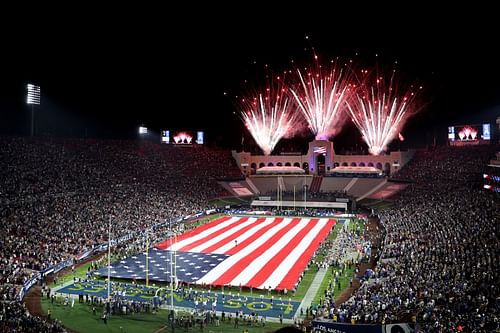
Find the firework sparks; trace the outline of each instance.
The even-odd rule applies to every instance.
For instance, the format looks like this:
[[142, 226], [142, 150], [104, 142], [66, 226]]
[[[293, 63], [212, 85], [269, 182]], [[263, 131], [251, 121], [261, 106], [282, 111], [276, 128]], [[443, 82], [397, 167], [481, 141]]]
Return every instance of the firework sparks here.
[[377, 155], [386, 150], [387, 146], [399, 133], [410, 116], [417, 112], [414, 103], [417, 93], [422, 87], [416, 89], [412, 86], [406, 93], [400, 95], [396, 88], [395, 69], [393, 71], [389, 81], [385, 82], [384, 78], [375, 73], [372, 75], [368, 75], [366, 70], [361, 72], [367, 76], [363, 84], [350, 100], [346, 102], [348, 111], [354, 123], [360, 131], [364, 141], [367, 143], [370, 154]]
[[338, 60], [332, 60], [330, 68], [323, 68], [318, 62], [316, 55], [314, 69], [302, 71], [296, 68], [296, 84], [292, 85], [290, 91], [298, 105], [300, 111], [306, 120], [310, 129], [319, 140], [326, 140], [340, 130], [343, 122], [342, 116], [346, 98], [352, 93], [354, 87], [349, 83], [348, 67], [339, 65]]
[[241, 116], [250, 133], [265, 155], [270, 155], [276, 145], [283, 137], [291, 135], [292, 132], [296, 130], [296, 116], [293, 112], [293, 101], [289, 96], [287, 89], [284, 83], [277, 77], [264, 92], [251, 94], [251, 98], [245, 98], [240, 100], [241, 110]]

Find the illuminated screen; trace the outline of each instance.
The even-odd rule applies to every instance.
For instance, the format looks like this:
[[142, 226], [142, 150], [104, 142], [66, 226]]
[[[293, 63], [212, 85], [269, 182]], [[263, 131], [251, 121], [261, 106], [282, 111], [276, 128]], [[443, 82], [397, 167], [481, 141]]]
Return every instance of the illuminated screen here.
[[204, 142], [204, 132], [200, 131], [197, 132], [197, 136], [196, 143], [199, 144], [203, 144]]
[[173, 135], [173, 143], [176, 144], [192, 144], [192, 140], [193, 138], [192, 134], [187, 132], [179, 132]]
[[490, 140], [491, 138], [491, 131], [490, 124], [482, 124], [483, 132], [482, 136], [484, 140]]
[[165, 130], [161, 132], [161, 142], [167, 144], [179, 145], [183, 145], [204, 144], [204, 132], [198, 131], [199, 132], [193, 131], [175, 131]]
[[452, 142], [472, 142], [480, 140], [491, 140], [491, 128], [490, 124], [479, 124], [477, 125], [471, 125], [449, 126], [448, 129], [448, 140]]
[[162, 143], [169, 144], [170, 142], [170, 131], [166, 130], [167, 131], [163, 131], [162, 130], [161, 135], [162, 133], [161, 138]]

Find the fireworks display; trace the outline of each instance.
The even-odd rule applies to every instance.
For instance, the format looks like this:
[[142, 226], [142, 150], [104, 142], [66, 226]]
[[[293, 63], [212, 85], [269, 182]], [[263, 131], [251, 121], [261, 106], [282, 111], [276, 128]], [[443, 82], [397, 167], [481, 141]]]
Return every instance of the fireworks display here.
[[346, 98], [352, 93], [354, 86], [352, 86], [349, 80], [349, 71], [347, 67], [339, 64], [338, 60], [332, 60], [330, 66], [327, 68], [320, 65], [316, 56], [313, 68], [304, 70], [296, 69], [296, 82], [291, 85], [290, 91], [298, 105], [298, 108], [307, 122], [310, 129], [315, 135], [317, 140], [327, 140], [339, 131], [342, 125]]
[[377, 67], [373, 71], [361, 70], [361, 76], [354, 67], [352, 61], [345, 63], [336, 59], [325, 65], [321, 64], [315, 55], [313, 65], [309, 68], [297, 68], [285, 71], [282, 77], [273, 77], [268, 84], [266, 89], [245, 94], [245, 98], [238, 99], [238, 106], [241, 117], [254, 139], [265, 155], [270, 155], [281, 138], [291, 136], [307, 127], [314, 133], [316, 140], [328, 140], [342, 129], [345, 120], [350, 117], [360, 132], [371, 154], [378, 155], [385, 151], [390, 142], [399, 136], [400, 140], [404, 140], [401, 131], [409, 117], [417, 112], [416, 97], [421, 87], [412, 86], [408, 89], [399, 89], [401, 85], [398, 81], [395, 68], [389, 75], [380, 74]]
[[422, 87], [416, 88], [412, 87], [403, 93], [398, 92], [396, 78], [396, 73], [395, 69], [387, 82], [382, 76], [375, 72], [369, 75], [366, 70], [361, 73], [366, 76], [361, 86], [357, 90], [355, 94], [347, 102], [347, 108], [354, 123], [360, 131], [364, 140], [367, 143], [370, 154], [377, 155], [386, 150], [387, 146], [399, 133], [410, 116], [414, 114], [417, 110], [414, 103], [417, 93]]
[[241, 116], [246, 126], [254, 139], [265, 155], [270, 155], [279, 140], [295, 131], [297, 127], [296, 114], [294, 111], [293, 100], [289, 96], [288, 90], [280, 77], [277, 77], [264, 92], [249, 94], [249, 98], [243, 98], [239, 101], [241, 106], [240, 110]]

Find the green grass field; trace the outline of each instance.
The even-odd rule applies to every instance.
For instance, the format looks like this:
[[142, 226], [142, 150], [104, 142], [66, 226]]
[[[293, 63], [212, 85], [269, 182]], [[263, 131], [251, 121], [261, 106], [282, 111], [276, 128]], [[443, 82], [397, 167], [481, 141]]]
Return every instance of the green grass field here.
[[[62, 321], [63, 325], [74, 331], [85, 333], [114, 332], [155, 332], [159, 330], [166, 332], [172, 329], [166, 326], [167, 311], [163, 310], [156, 314], [141, 314], [112, 316], [105, 325], [102, 319], [102, 308], [98, 308], [95, 317], [92, 313], [92, 307], [88, 305], [75, 303], [74, 309], [60, 304], [51, 304], [46, 299], [42, 299], [42, 305], [45, 313], [51, 308], [52, 317]], [[313, 265], [306, 271], [294, 297], [290, 292], [286, 297], [296, 301], [301, 301], [306, 294], [318, 270], [317, 266]], [[221, 323], [221, 327], [210, 326], [203, 329], [211, 333], [219, 332], [230, 333], [241, 333], [246, 326], [234, 328], [234, 324]], [[90, 262], [77, 268], [74, 275], [70, 272], [58, 280], [58, 285], [72, 281], [74, 276], [85, 278]], [[314, 299], [313, 304], [319, 304], [319, 297], [323, 296], [333, 275], [330, 267]], [[262, 333], [274, 331], [282, 326], [278, 323], [267, 323], [265, 327], [247, 327], [250, 333]], [[352, 275], [352, 268], [341, 277], [341, 290], [335, 289], [336, 297], [349, 286], [349, 280]], [[267, 291], [244, 289], [240, 293], [247, 296], [267, 295]], [[342, 224], [337, 224], [333, 231], [327, 239], [334, 240]], [[219, 215], [197, 221], [196, 226], [206, 223], [221, 216]], [[275, 291], [271, 291], [275, 298], [284, 296]], [[238, 287], [234, 287], [230, 290], [235, 293], [240, 291]], [[190, 331], [201, 331], [200, 327], [193, 327]], [[319, 260], [325, 254], [321, 253], [315, 259]], [[154, 283], [159, 287], [165, 285], [160, 283]], [[227, 286], [223, 291], [229, 292]], [[145, 281], [138, 281], [139, 284]]]
[[[295, 296], [288, 292], [287, 298], [290, 298], [295, 301], [301, 301], [308, 290], [318, 270], [316, 266], [312, 265], [305, 273], [303, 278], [297, 289]], [[253, 290], [251, 291], [245, 287], [240, 292], [239, 288], [234, 286], [230, 289], [226, 286], [224, 290], [227, 294], [230, 290], [232, 293], [240, 293], [245, 296], [268, 295], [268, 291]], [[74, 276], [78, 277], [85, 278], [90, 263], [88, 263], [76, 268]], [[325, 277], [318, 293], [318, 295], [324, 295], [324, 291], [328, 286], [328, 280], [332, 277], [331, 268]], [[349, 279], [352, 274], [352, 269], [349, 276], [341, 279], [341, 291], [336, 290], [335, 295], [343, 291], [348, 285]], [[58, 279], [58, 285], [61, 285], [72, 280], [73, 280], [73, 274], [69, 273], [62, 278]], [[207, 223], [221, 216], [221, 213], [206, 219], [201, 219], [197, 222], [195, 222], [197, 226]], [[342, 226], [341, 224], [337, 224], [332, 232], [327, 239], [331, 240], [335, 239], [339, 230]], [[154, 282], [149, 284], [159, 287], [165, 287], [166, 283]], [[283, 294], [272, 290], [271, 295], [278, 297], [283, 296]], [[321, 252], [316, 258], [316, 260], [320, 260], [324, 257]], [[117, 279], [111, 279], [114, 281], [122, 282], [126, 282], [129, 280]], [[138, 283], [146, 284], [145, 281], [139, 279]], [[315, 303], [319, 302], [319, 296], [316, 296]], [[355, 227], [353, 223], [351, 227]]]
[[[333, 281], [334, 281], [334, 271], [338, 271], [340, 275], [342, 270], [335, 268], [333, 269], [329, 267], [315, 296], [313, 301], [313, 305], [320, 303], [320, 297], [324, 298], [325, 290], [327, 290], [331, 281]], [[334, 286], [334, 297], [337, 298], [345, 289], [349, 288], [350, 280], [353, 276], [354, 268], [354, 264], [351, 268], [347, 268], [345, 272], [339, 278], [341, 286], [340, 289]], [[356, 222], [354, 223], [350, 223], [348, 228], [353, 231], [354, 231], [359, 224], [360, 227], [360, 232], [362, 233], [365, 227], [363, 223]], [[338, 232], [342, 225], [338, 224], [330, 235], [329, 234], [328, 240], [334, 240], [337, 236]], [[323, 258], [323, 252], [317, 256], [318, 260]], [[332, 282], [332, 286], [334, 283]]]
[[[290, 291], [286, 298], [290, 298], [294, 301], [301, 301], [308, 290], [318, 270], [316, 266], [312, 265], [305, 273], [303, 278], [297, 289], [295, 296], [294, 297]], [[254, 290], [250, 291], [248, 288], [244, 288], [240, 291], [239, 287], [234, 286], [230, 289], [226, 286], [224, 289], [225, 294], [231, 291], [233, 293], [239, 293], [245, 296], [268, 295], [267, 291]], [[76, 277], [80, 277], [85, 278], [85, 274], [90, 264], [87, 264], [76, 269]], [[217, 214], [217, 216], [212, 216], [209, 218], [200, 219], [199, 221], [195, 222], [196, 226], [202, 225], [222, 216], [222, 214]], [[334, 228], [333, 232], [328, 236], [328, 240], [333, 240], [337, 235], [339, 228], [343, 226], [341, 224], [337, 224]], [[62, 285], [63, 282], [68, 282], [73, 279], [73, 275], [69, 274], [64, 277], [64, 280], [60, 280]], [[157, 287], [166, 287], [167, 284], [159, 282], [150, 282], [150, 285], [153, 285]], [[271, 293], [276, 298], [283, 297], [283, 293], [279, 293], [273, 290]], [[129, 280], [117, 279], [112, 279], [112, 281], [122, 282], [126, 282]], [[138, 283], [145, 284], [145, 280], [138, 280]], [[319, 254], [316, 260], [320, 260], [323, 255]], [[324, 292], [324, 289], [320, 289], [321, 292]], [[346, 288], [342, 285], [342, 290]], [[218, 291], [221, 291], [220, 287]], [[101, 277], [100, 279], [105, 279]]]
[[[319, 289], [315, 296], [313, 301], [313, 305], [320, 303], [320, 297], [324, 298], [324, 291], [328, 288], [330, 281], [334, 281], [334, 275], [331, 268], [329, 268], [324, 278], [323, 279]], [[351, 269], [347, 269], [344, 273], [340, 278], [341, 288], [339, 289], [334, 285], [334, 297], [337, 298], [345, 289], [349, 287], [350, 278], [353, 276], [354, 269], [352, 267]], [[339, 273], [340, 275], [340, 271], [338, 269]]]
[[91, 306], [82, 304], [75, 303], [73, 308], [59, 304], [51, 304], [45, 297], [42, 301], [42, 307], [45, 314], [47, 314], [49, 309], [51, 310], [51, 318], [60, 320], [64, 326], [72, 330], [83, 333], [120, 332], [154, 332], [164, 326], [166, 322], [167, 314], [166, 310], [162, 311], [155, 315], [151, 314], [139, 314], [123, 316], [111, 316], [105, 325], [101, 317], [103, 312], [102, 307], [98, 307], [95, 315], [93, 315]]
[[[43, 310], [47, 315], [49, 308], [51, 311], [51, 318], [56, 319], [62, 322], [64, 326], [74, 331], [82, 333], [96, 333], [153, 332], [168, 332], [173, 331], [169, 325], [167, 328], [167, 310], [162, 310], [155, 314], [145, 313], [130, 315], [118, 315], [110, 316], [105, 325], [102, 319], [103, 307], [96, 307], [96, 315], [93, 314], [91, 305], [75, 303], [74, 307], [66, 306], [57, 302], [51, 304], [46, 298], [42, 298], [42, 304]], [[199, 325], [190, 328], [188, 332], [233, 333], [241, 333], [246, 328], [251, 333], [261, 333], [272, 332], [282, 327], [280, 323], [267, 322], [264, 327], [255, 325], [251, 326], [240, 324], [238, 328], [234, 328], [234, 322], [229, 323], [227, 320], [218, 327], [214, 325], [210, 325], [202, 330]], [[176, 327], [174, 331], [181, 332], [186, 332], [184, 328]]]

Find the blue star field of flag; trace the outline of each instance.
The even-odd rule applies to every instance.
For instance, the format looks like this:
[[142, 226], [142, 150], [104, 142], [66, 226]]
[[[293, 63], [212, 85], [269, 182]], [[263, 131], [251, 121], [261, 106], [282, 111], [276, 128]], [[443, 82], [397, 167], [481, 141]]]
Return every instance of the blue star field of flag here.
[[[194, 283], [230, 256], [222, 254], [208, 254], [196, 252], [175, 252], [176, 260], [176, 271], [178, 280], [190, 283]], [[111, 264], [110, 276], [115, 278], [138, 279], [145, 279], [146, 273], [146, 257], [145, 252]], [[170, 251], [160, 250], [151, 247], [148, 256], [148, 275], [150, 280], [170, 282], [171, 270]], [[94, 274], [106, 277], [108, 273], [107, 266], [94, 272]]]

